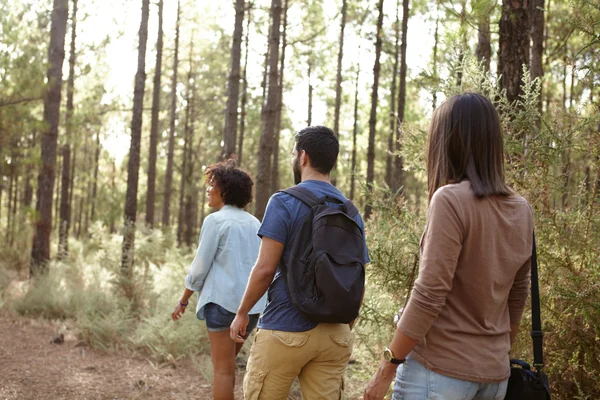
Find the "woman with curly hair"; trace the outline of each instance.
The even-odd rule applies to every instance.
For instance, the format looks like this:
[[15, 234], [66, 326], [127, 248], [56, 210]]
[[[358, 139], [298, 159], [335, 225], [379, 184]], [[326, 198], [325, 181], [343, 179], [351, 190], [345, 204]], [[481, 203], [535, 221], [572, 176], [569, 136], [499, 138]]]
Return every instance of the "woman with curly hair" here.
[[[206, 322], [210, 344], [214, 372], [213, 387], [214, 399], [228, 400], [234, 398], [235, 372], [236, 368], [235, 359], [242, 346], [230, 339], [229, 328], [242, 299], [250, 274], [258, 255], [260, 240], [257, 234], [261, 222], [243, 209], [252, 199], [253, 182], [247, 173], [236, 167], [234, 161], [226, 161], [209, 166], [205, 172], [207, 187], [208, 205], [218, 210], [205, 218], [201, 229], [199, 245], [185, 282], [185, 290], [172, 315], [172, 320], [178, 320], [185, 311], [191, 296], [194, 292], [200, 292], [196, 312], [197, 318]], [[259, 314], [265, 306], [265, 298], [262, 298], [251, 311], [248, 335], [256, 326]]]

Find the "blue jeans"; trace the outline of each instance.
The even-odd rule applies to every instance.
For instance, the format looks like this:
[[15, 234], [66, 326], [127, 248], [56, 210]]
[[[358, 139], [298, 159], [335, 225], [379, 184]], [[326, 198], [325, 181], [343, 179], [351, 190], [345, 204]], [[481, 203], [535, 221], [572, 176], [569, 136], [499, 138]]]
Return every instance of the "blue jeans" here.
[[434, 372], [428, 369], [411, 357], [407, 357], [406, 362], [398, 367], [392, 399], [396, 400], [503, 400], [506, 394], [508, 379], [499, 383], [484, 383], [468, 381], [449, 377]]

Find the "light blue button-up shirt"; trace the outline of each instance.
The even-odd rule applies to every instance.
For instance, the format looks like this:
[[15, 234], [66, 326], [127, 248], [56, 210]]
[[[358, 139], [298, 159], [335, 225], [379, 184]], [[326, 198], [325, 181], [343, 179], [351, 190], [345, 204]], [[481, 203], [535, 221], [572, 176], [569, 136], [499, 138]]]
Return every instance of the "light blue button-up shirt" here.
[[[196, 292], [201, 292], [197, 306], [196, 314], [199, 319], [204, 319], [204, 306], [209, 303], [214, 303], [218, 305], [235, 314], [240, 304], [248, 282], [250, 273], [258, 257], [260, 238], [256, 235], [261, 224], [254, 216], [239, 208], [225, 204], [220, 211], [211, 214], [206, 217], [202, 226], [198, 248], [185, 281], [186, 288]], [[266, 296], [262, 297], [251, 310], [249, 314], [257, 314], [262, 312], [266, 303]]]

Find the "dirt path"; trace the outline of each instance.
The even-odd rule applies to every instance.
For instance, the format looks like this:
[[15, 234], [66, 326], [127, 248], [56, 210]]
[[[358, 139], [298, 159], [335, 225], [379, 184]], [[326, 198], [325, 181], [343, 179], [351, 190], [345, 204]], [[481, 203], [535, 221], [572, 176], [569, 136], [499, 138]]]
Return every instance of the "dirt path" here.
[[[59, 326], [55, 323], [12, 316], [0, 308], [0, 400], [114, 399], [212, 399], [211, 385], [203, 380], [189, 362], [181, 362], [176, 368], [171, 366], [158, 367], [139, 355], [128, 353], [104, 353], [91, 349], [80, 343], [72, 336], [67, 334], [63, 344], [50, 343], [58, 332]], [[236, 398], [241, 399], [241, 375], [237, 377]]]

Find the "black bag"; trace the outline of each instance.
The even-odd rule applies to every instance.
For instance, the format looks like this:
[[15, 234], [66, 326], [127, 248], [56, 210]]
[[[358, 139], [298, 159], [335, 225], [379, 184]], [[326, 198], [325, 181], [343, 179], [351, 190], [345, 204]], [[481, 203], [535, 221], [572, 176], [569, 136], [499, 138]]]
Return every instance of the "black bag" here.
[[[307, 189], [297, 186], [281, 191], [298, 199], [311, 208], [298, 231], [294, 233], [287, 245], [290, 246], [289, 257], [282, 262], [282, 271], [287, 282], [291, 302], [308, 320], [321, 323], [350, 323], [358, 316], [363, 294], [365, 281], [364, 256], [366, 249], [363, 232], [354, 219], [358, 211], [350, 200], [342, 201], [328, 197], [319, 199]], [[338, 203], [340, 208], [331, 207], [326, 203]]]
[[534, 361], [533, 365], [535, 370], [532, 370], [529, 364], [520, 360], [511, 359], [511, 374], [509, 379], [507, 392], [505, 400], [551, 400], [551, 395], [547, 377], [543, 370], [544, 365], [543, 356], [543, 333], [541, 327], [540, 305], [536, 243], [534, 234], [533, 241], [531, 264], [531, 297], [532, 319], [532, 328], [531, 335], [533, 343], [534, 357]]

